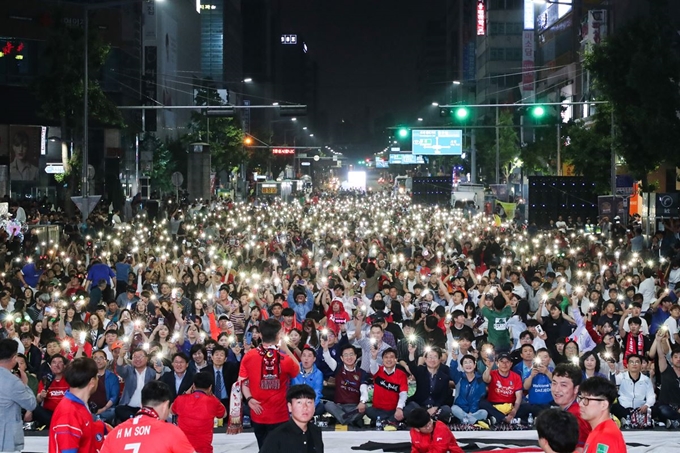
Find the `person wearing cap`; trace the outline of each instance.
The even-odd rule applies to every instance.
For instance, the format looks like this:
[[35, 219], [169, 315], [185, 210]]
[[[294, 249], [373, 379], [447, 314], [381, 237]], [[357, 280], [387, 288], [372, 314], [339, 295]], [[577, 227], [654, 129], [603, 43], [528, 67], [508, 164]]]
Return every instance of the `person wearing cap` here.
[[488, 384], [488, 393], [486, 398], [481, 400], [479, 404], [479, 409], [487, 411], [492, 425], [498, 422], [503, 421], [510, 424], [516, 416], [521, 404], [523, 395], [523, 387], [522, 378], [516, 373], [511, 370], [512, 364], [512, 360], [509, 353], [503, 351], [497, 355], [496, 361], [497, 369], [493, 370], [493, 361], [487, 356], [484, 360], [486, 367], [482, 377], [484, 382]]

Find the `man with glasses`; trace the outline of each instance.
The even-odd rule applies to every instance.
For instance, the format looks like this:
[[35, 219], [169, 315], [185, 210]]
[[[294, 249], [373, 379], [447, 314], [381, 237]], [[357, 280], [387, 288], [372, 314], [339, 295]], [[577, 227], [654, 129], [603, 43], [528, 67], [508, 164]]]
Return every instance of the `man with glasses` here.
[[644, 427], [639, 425], [643, 419], [646, 426], [652, 423], [651, 416], [647, 417], [648, 413], [654, 405], [656, 401], [654, 386], [650, 378], [641, 373], [642, 363], [643, 356], [633, 354], [628, 357], [628, 371], [623, 373], [619, 373], [615, 375], [616, 385], [619, 386], [619, 394], [618, 401], [612, 406], [612, 413], [623, 422], [625, 418], [635, 427]]
[[411, 449], [411, 453], [463, 453], [463, 450], [459, 447], [453, 434], [447, 425], [441, 421], [434, 421], [431, 417], [430, 413], [424, 408], [416, 408], [411, 411], [406, 418], [406, 424], [410, 427]]
[[89, 403], [90, 408], [93, 412], [93, 414], [108, 423], [112, 424], [115, 417], [115, 407], [119, 400], [120, 388], [119, 378], [112, 372], [107, 370], [108, 362], [105, 351], [99, 350], [93, 353], [92, 357], [97, 367], [98, 382], [97, 387], [90, 398]]
[[604, 378], [596, 376], [588, 379], [580, 385], [578, 400], [582, 418], [590, 424], [592, 430], [586, 441], [583, 453], [613, 453], [626, 452], [627, 448], [620, 430], [616, 424], [611, 418], [610, 410], [618, 396], [616, 385]]

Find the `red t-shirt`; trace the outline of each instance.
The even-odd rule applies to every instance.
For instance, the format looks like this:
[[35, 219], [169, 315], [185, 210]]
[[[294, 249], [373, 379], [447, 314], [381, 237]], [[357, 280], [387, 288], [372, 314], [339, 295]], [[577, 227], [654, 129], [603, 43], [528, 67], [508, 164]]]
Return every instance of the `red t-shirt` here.
[[102, 421], [95, 422], [89, 409], [81, 400], [68, 393], [54, 412], [50, 428], [48, 453], [98, 453], [104, 439], [105, 426]]
[[263, 409], [262, 413], [258, 415], [251, 411], [251, 421], [262, 424], [275, 424], [289, 421], [289, 416], [286, 398], [286, 392], [291, 379], [297, 376], [299, 372], [299, 365], [289, 356], [281, 353], [279, 365], [279, 381], [277, 389], [261, 389], [263, 361], [259, 348], [255, 348], [246, 353], [242, 359], [239, 374], [240, 379], [247, 380], [251, 396], [260, 403]]
[[400, 392], [408, 392], [408, 379], [406, 373], [399, 369], [395, 369], [392, 374], [387, 374], [383, 366], [380, 366], [377, 373], [374, 376], [373, 408], [389, 411], [396, 410]]
[[172, 424], [147, 415], [138, 415], [117, 426], [112, 432], [107, 435], [100, 453], [194, 453], [195, 449], [180, 428]]
[[[63, 377], [59, 380], [55, 379], [51, 384], [47, 390], [47, 395], [42, 403], [43, 408], [52, 412], [56, 410], [57, 406], [62, 400], [66, 392], [70, 388]], [[38, 394], [44, 390], [44, 382], [41, 380], [38, 386]]]
[[491, 376], [491, 380], [488, 386], [488, 401], [494, 404], [500, 404], [509, 403], [514, 404], [516, 399], [516, 392], [523, 389], [522, 379], [518, 374], [512, 371], [509, 372], [508, 376], [503, 377], [497, 369], [490, 372]]
[[413, 429], [410, 430], [411, 444], [412, 444], [411, 453], [463, 453], [463, 450], [459, 447], [455, 438], [449, 427], [440, 421], [436, 421], [432, 433], [422, 433]]
[[580, 408], [578, 402], [574, 401], [567, 409], [567, 411], [573, 414], [577, 419], [579, 427], [579, 435], [578, 446], [582, 448], [585, 444], [587, 439], [590, 434], [592, 429], [589, 423], [582, 419], [580, 412]]
[[586, 441], [583, 453], [624, 453], [628, 450], [622, 435], [621, 431], [613, 420], [609, 419], [595, 427], [591, 432]]
[[207, 395], [199, 390], [191, 394], [182, 395], [178, 396], [172, 405], [172, 412], [178, 416], [178, 425], [185, 434], [198, 453], [212, 453], [213, 427], [214, 418], [224, 418], [226, 410], [223, 404], [213, 395]]

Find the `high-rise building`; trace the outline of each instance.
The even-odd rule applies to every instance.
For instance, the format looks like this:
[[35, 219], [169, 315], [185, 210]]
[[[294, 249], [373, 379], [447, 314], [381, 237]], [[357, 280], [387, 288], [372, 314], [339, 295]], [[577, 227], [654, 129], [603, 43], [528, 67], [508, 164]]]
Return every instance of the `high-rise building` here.
[[243, 78], [243, 24], [240, 0], [209, 0], [201, 4], [201, 72], [203, 77], [212, 79], [220, 89], [225, 85], [231, 89], [236, 90], [237, 85]]

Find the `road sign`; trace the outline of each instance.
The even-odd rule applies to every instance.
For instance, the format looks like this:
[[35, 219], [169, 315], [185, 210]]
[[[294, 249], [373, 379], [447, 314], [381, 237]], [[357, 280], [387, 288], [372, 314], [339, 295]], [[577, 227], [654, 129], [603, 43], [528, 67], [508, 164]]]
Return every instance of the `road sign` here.
[[172, 184], [176, 187], [181, 187], [181, 184], [182, 186], [184, 180], [183, 175], [179, 172], [174, 172], [171, 177], [171, 180]]
[[87, 217], [93, 210], [101, 198], [101, 195], [91, 195], [87, 197], [78, 196], [70, 197], [78, 209]]
[[656, 218], [662, 217], [664, 218], [668, 217], [673, 218], [678, 216], [680, 204], [680, 197], [678, 193], [657, 193], [656, 204]]

